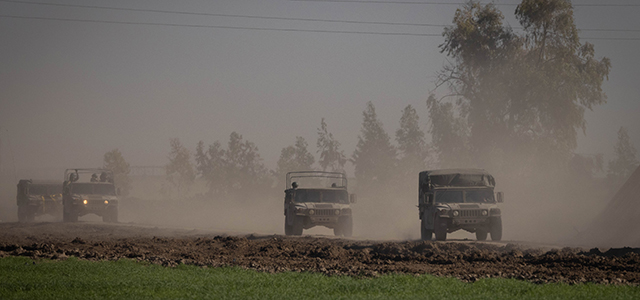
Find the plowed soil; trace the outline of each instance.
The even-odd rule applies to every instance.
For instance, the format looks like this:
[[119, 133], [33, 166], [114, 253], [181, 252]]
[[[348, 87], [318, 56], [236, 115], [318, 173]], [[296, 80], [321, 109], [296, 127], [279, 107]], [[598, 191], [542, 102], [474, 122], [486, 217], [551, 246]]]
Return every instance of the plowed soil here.
[[367, 277], [393, 273], [418, 275], [423, 274], [453, 277], [468, 281], [489, 277], [513, 278], [539, 283], [555, 282], [576, 283], [590, 282], [613, 284], [640, 284], [640, 248], [596, 249], [590, 249], [547, 247], [508, 242], [445, 241], [376, 241], [352, 239], [339, 239], [327, 236], [288, 237], [279, 235], [260, 236], [252, 235], [231, 236], [203, 230], [161, 228], [127, 224], [107, 224], [87, 222], [73, 223], [0, 223], [0, 256], [27, 256], [36, 259], [65, 259], [71, 256], [89, 260], [113, 260], [127, 258], [145, 261], [166, 266], [185, 264], [210, 267], [235, 266], [267, 272], [318, 272], [330, 275], [345, 275]]

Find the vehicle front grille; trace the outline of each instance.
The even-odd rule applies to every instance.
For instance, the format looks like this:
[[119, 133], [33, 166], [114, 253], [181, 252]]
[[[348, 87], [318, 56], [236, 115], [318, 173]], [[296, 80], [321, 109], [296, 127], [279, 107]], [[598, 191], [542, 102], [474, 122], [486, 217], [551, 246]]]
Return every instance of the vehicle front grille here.
[[316, 215], [319, 216], [335, 216], [335, 209], [320, 209], [316, 210]]
[[472, 210], [460, 210], [460, 217], [481, 217], [482, 215], [482, 210], [480, 209], [474, 209]]

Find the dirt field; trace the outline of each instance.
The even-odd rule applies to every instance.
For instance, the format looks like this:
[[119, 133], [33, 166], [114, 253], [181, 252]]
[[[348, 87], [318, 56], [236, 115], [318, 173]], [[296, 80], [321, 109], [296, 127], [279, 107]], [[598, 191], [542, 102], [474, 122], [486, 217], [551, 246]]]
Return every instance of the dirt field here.
[[268, 272], [297, 271], [320, 272], [329, 275], [377, 276], [384, 273], [427, 274], [457, 277], [467, 282], [486, 277], [514, 278], [538, 283], [557, 282], [575, 283], [588, 282], [616, 284], [640, 284], [640, 249], [634, 248], [607, 249], [604, 253], [597, 249], [560, 248], [529, 245], [508, 242], [500, 243], [467, 241], [463, 240], [442, 242], [428, 241], [381, 241], [337, 239], [327, 236], [284, 237], [279, 235], [261, 236], [231, 236], [203, 230], [153, 227], [130, 224], [106, 224], [89, 222], [69, 223], [46, 223], [0, 223], [0, 256], [27, 256], [35, 258], [65, 259], [72, 256], [90, 260], [112, 260], [122, 258], [130, 258], [168, 266], [174, 266], [181, 263], [202, 266], [236, 266]]

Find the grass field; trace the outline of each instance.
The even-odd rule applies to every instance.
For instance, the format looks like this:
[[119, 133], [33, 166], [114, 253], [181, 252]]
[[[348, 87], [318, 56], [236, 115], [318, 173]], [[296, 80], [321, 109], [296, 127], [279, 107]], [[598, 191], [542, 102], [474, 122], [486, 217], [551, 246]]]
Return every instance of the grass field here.
[[441, 278], [428, 275], [417, 276], [405, 275], [387, 275], [376, 278], [331, 277], [319, 274], [289, 272], [276, 274], [269, 274], [235, 268], [205, 268], [181, 265], [174, 269], [127, 260], [96, 262], [85, 261], [72, 258], [65, 261], [34, 260], [23, 257], [7, 257], [0, 259], [0, 299], [221, 299], [225, 298], [244, 299], [438, 299], [640, 299], [640, 287], [628, 286], [611, 286], [590, 284], [578, 285], [551, 284], [541, 285], [510, 279], [483, 279], [473, 283], [465, 283], [453, 278]]

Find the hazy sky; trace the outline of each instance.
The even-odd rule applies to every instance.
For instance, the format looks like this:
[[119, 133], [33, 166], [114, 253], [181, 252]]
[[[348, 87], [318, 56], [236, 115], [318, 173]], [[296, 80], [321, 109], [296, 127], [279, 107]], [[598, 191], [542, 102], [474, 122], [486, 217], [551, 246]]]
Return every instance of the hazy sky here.
[[[427, 129], [425, 100], [434, 86], [434, 76], [446, 62], [447, 57], [439, 52], [443, 27], [308, 21], [300, 19], [308, 19], [450, 25], [457, 5], [390, 3], [352, 3], [270, 0], [255, 1], [165, 0], [34, 0], [37, 5], [0, 0], [0, 138], [3, 170], [14, 161], [17, 169], [101, 166], [104, 152], [118, 148], [132, 166], [167, 164], [170, 137], [178, 137], [192, 152], [200, 139], [208, 145], [217, 140], [226, 145], [231, 132], [236, 131], [257, 145], [268, 167], [274, 168], [282, 148], [293, 144], [296, 136], [304, 137], [315, 155], [316, 131], [323, 117], [349, 157], [353, 153], [361, 125], [366, 102], [371, 100], [391, 137], [398, 127], [402, 109], [410, 103], [419, 111], [423, 130]], [[593, 40], [597, 57], [610, 57], [613, 67], [604, 88], [609, 102], [587, 113], [588, 129], [579, 139], [578, 153], [603, 153], [610, 159], [619, 126], [626, 126], [636, 148], [640, 149], [640, 17], [640, 6], [587, 6], [583, 4], [628, 4], [636, 1], [574, 0], [576, 22], [583, 38], [623, 38], [636, 40]], [[500, 5], [508, 23], [518, 28], [513, 15], [516, 5]], [[147, 10], [135, 11], [46, 5], [42, 3], [109, 7]], [[164, 13], [160, 11], [286, 18], [290, 20], [190, 14]], [[316, 32], [312, 31], [335, 31], [416, 34], [400, 35]], [[164, 26], [139, 23], [193, 25], [188, 26]], [[586, 29], [614, 29], [627, 31], [590, 31]], [[517, 4], [518, 0], [494, 2]]]

